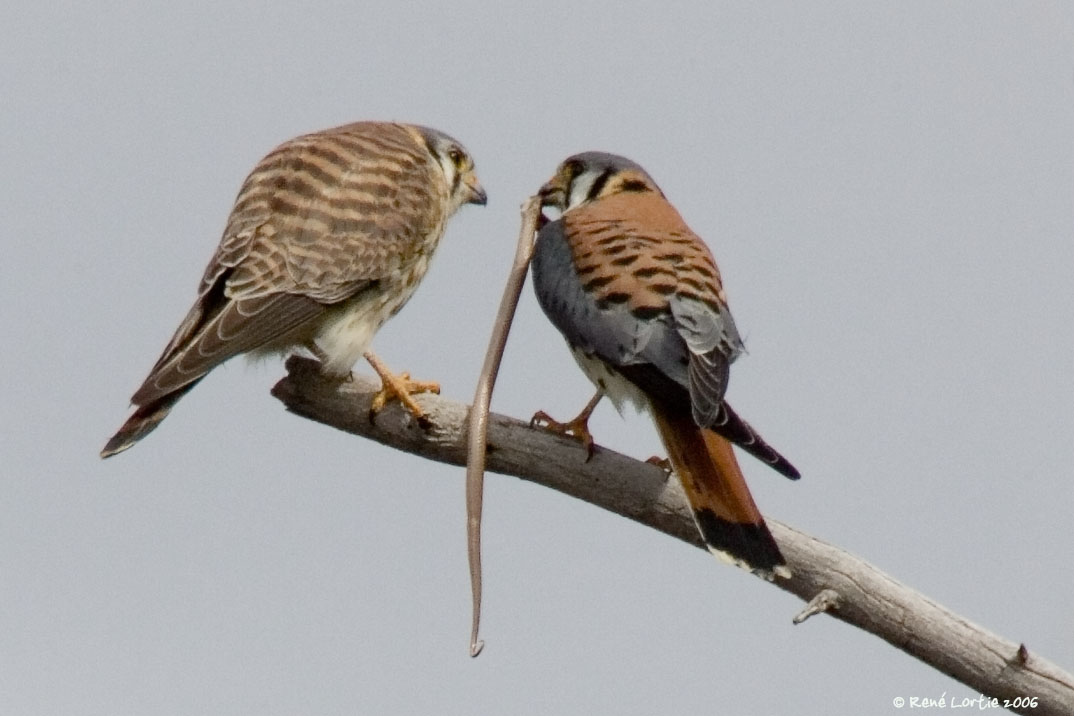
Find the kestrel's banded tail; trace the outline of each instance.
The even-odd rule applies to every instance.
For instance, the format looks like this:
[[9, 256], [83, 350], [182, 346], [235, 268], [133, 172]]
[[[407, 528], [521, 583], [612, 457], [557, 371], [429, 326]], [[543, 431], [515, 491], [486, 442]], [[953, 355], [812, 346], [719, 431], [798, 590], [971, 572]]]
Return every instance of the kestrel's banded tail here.
[[[651, 411], [673, 467], [679, 475], [704, 541], [713, 552], [766, 577], [789, 574], [784, 560], [750, 494], [728, 441], [736, 443], [789, 478], [798, 479], [798, 471], [738, 416], [724, 400], [731, 363], [744, 349], [727, 304], [718, 268], [707, 246], [692, 232], [646, 171], [634, 162], [616, 155], [591, 152], [568, 157], [541, 191], [543, 204], [561, 210], [561, 217], [544, 225], [538, 236], [532, 266], [535, 292], [545, 313], [564, 336], [584, 373], [620, 407], [627, 400]], [[575, 420], [571, 428], [582, 433]]]
[[450, 217], [465, 203], [484, 204], [487, 198], [474, 172], [474, 162], [461, 143], [436, 130], [414, 125], [374, 122], [359, 122], [295, 138], [277, 147], [257, 165], [241, 187], [219, 246], [202, 277], [196, 302], [131, 402], [136, 410], [101, 452], [102, 458], [124, 451], [153, 430], [187, 391], [213, 368], [238, 354], [268, 354], [306, 347], [321, 359], [326, 375], [346, 376], [381, 325], [407, 302], [425, 273]]
[[710, 430], [699, 428], [686, 411], [654, 400], [651, 413], [674, 470], [678, 474], [702, 537], [709, 550], [725, 561], [763, 574], [772, 573], [790, 576], [780, 552], [753, 500], [729, 441]]

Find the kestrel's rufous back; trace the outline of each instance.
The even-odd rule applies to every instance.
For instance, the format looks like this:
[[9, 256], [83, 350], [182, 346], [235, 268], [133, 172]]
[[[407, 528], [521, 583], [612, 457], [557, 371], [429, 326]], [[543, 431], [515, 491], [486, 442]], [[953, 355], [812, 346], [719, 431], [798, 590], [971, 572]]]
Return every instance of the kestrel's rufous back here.
[[280, 145], [259, 162], [241, 187], [220, 243], [201, 280], [197, 300], [132, 400], [136, 410], [100, 453], [104, 458], [126, 450], [154, 429], [182, 396], [213, 368], [237, 354], [265, 355], [305, 347], [320, 359], [325, 375], [344, 378], [364, 354], [385, 383], [375, 407], [391, 396], [401, 398], [418, 418], [422, 414], [407, 392], [436, 388], [435, 384], [411, 384], [405, 374], [393, 377], [367, 348], [376, 331], [407, 302], [424, 275], [449, 219], [464, 203], [485, 204], [487, 197], [475, 174], [473, 160], [461, 144], [444, 133], [426, 127], [384, 122], [359, 122], [298, 137]]
[[686, 224], [647, 172], [635, 163], [618, 155], [590, 152], [567, 158], [540, 192], [543, 205], [559, 210], [562, 217], [545, 225], [538, 234], [532, 266], [535, 291], [544, 312], [565, 337], [574, 357], [599, 391], [577, 419], [561, 425], [540, 412], [534, 417], [561, 431], [570, 432], [591, 447], [586, 421], [602, 395], [607, 394], [620, 409], [628, 401], [651, 412], [675, 473], [679, 475], [703, 539], [714, 554], [766, 577], [789, 574], [782, 556], [750, 494], [729, 442], [733, 442], [793, 480], [800, 474], [731, 409], [724, 399], [731, 363], [744, 348], [727, 305], [718, 269], [708, 247]]

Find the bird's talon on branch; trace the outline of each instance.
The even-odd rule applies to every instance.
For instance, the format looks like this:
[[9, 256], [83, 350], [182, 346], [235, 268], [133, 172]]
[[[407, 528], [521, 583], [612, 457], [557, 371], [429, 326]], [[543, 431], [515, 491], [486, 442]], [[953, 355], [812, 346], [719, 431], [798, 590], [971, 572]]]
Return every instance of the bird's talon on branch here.
[[530, 420], [530, 426], [543, 429], [556, 434], [571, 438], [582, 444], [587, 453], [586, 461], [592, 458], [595, 447], [594, 439], [587, 426], [588, 414], [579, 417], [567, 422], [556, 421], [543, 411], [537, 411]]
[[419, 381], [411, 381], [409, 373], [404, 372], [397, 375], [382, 375], [382, 388], [374, 395], [370, 408], [370, 415], [371, 421], [391, 400], [399, 400], [424, 428], [430, 427], [431, 423], [423, 410], [411, 396], [420, 393], [430, 393], [439, 394], [440, 390], [439, 384], [435, 382]]

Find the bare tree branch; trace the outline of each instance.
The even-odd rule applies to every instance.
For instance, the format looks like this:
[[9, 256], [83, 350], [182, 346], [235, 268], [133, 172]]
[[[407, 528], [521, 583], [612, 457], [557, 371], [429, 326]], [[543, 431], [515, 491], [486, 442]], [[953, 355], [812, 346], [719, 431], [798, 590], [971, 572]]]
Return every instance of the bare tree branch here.
[[[1020, 644], [997, 636], [900, 583], [858, 557], [775, 520], [765, 518], [794, 575], [790, 580], [778, 579], [774, 584], [809, 603], [795, 619], [796, 623], [822, 611], [873, 634], [988, 697], [999, 698], [999, 707], [1016, 699], [1037, 699], [1011, 709], [1018, 713], [1074, 716], [1074, 677]], [[523, 478], [597, 505], [704, 549], [677, 480], [668, 478], [660, 468], [600, 447], [587, 463], [581, 445], [506, 416], [490, 415], [487, 463], [489, 470]], [[286, 362], [289, 373], [271, 391], [291, 412], [426, 458], [457, 465], [465, 465], [467, 406], [432, 395], [416, 396], [433, 425], [426, 431], [399, 405], [388, 406], [372, 423], [369, 418], [370, 400], [380, 385], [361, 377], [345, 383], [321, 377], [316, 361], [293, 357]]]

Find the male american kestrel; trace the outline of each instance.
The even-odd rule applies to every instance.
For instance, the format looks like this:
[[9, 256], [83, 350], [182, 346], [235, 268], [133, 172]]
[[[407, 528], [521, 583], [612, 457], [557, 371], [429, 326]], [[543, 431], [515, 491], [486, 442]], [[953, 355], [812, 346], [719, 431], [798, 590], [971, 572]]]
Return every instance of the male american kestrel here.
[[438, 389], [435, 383], [413, 383], [405, 373], [394, 377], [367, 348], [375, 332], [407, 302], [425, 273], [449, 218], [465, 203], [485, 205], [487, 196], [476, 177], [472, 158], [460, 143], [440, 131], [420, 126], [382, 122], [359, 122], [298, 137], [282, 144], [262, 159], [242, 185], [219, 245], [202, 278], [195, 303], [131, 402], [137, 409], [100, 452], [104, 458], [125, 450], [152, 431], [175, 405], [208, 371], [237, 354], [267, 355], [304, 347], [320, 359], [325, 375], [344, 378], [363, 354], [382, 378], [383, 386], [373, 407], [378, 410], [387, 399], [400, 398], [417, 418], [423, 413], [407, 393]]
[[702, 537], [712, 553], [766, 577], [790, 575], [783, 558], [751, 496], [728, 441], [733, 442], [789, 478], [798, 479], [798, 471], [764, 441], [724, 400], [730, 364], [744, 348], [729, 310], [717, 266], [707, 246], [693, 233], [644, 168], [622, 156], [592, 151], [567, 158], [540, 191], [541, 204], [563, 212], [539, 231], [531, 267], [535, 290], [545, 314], [563, 334], [578, 364], [599, 390], [577, 419], [560, 424], [539, 412], [534, 419], [593, 446], [585, 423], [602, 395], [608, 395], [620, 411], [626, 401], [651, 412], [675, 473], [679, 475]]

